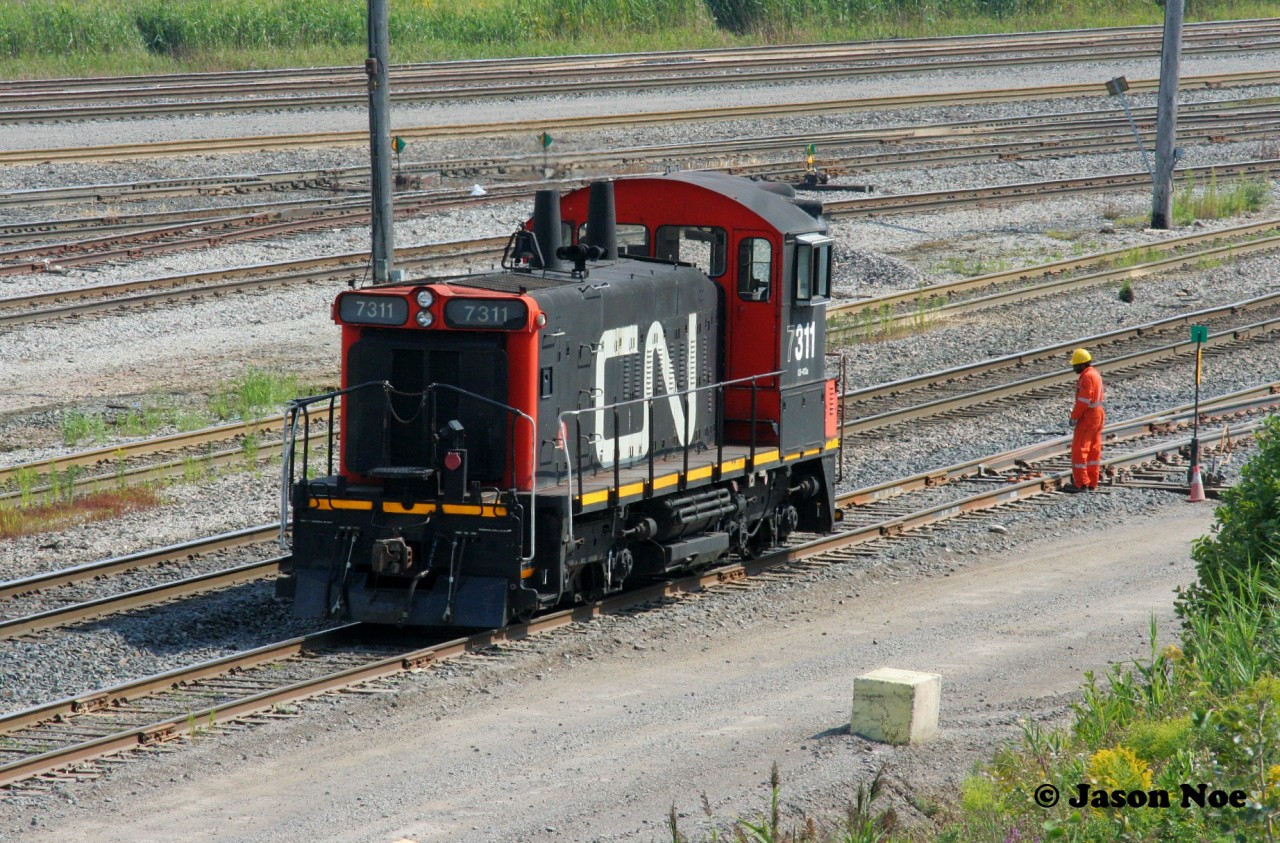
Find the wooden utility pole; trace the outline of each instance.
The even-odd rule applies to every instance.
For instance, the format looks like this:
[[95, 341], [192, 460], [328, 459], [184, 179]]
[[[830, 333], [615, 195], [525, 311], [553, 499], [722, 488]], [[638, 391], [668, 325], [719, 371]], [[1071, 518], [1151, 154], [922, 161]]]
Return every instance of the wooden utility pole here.
[[1177, 99], [1181, 42], [1184, 12], [1184, 0], [1165, 0], [1165, 16], [1157, 110], [1152, 226], [1156, 229], [1169, 229], [1172, 224], [1173, 175], [1176, 162], [1175, 150]]
[[375, 284], [384, 284], [393, 279], [394, 244], [391, 167], [389, 68], [389, 33], [387, 0], [368, 0], [368, 55], [365, 66], [368, 79], [371, 164], [372, 259], [373, 279]]

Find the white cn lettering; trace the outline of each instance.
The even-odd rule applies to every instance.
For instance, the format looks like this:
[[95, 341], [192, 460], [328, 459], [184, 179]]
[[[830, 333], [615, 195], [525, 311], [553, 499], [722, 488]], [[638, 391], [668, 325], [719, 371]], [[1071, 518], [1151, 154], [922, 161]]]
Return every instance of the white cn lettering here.
[[[681, 396], [677, 394], [682, 388], [678, 382], [662, 325], [655, 320], [648, 328], [642, 352], [637, 347], [638, 325], [609, 329], [602, 334], [595, 364], [595, 429], [600, 434], [596, 441], [596, 456], [602, 466], [611, 466], [616, 452], [624, 459], [641, 457], [648, 453], [650, 417], [641, 403], [630, 406], [642, 415], [641, 429], [619, 436], [617, 443], [613, 437], [606, 438], [605, 432], [613, 429], [613, 418], [606, 419], [605, 401], [606, 361], [615, 358], [643, 352], [643, 397], [665, 396], [680, 445], [686, 445], [686, 429], [693, 435], [697, 422], [697, 402], [690, 396], [687, 425]], [[685, 389], [697, 384], [697, 313], [689, 315], [686, 336], [686, 360]], [[655, 356], [662, 376], [664, 391], [655, 394]], [[627, 415], [627, 408], [620, 408], [620, 414]]]

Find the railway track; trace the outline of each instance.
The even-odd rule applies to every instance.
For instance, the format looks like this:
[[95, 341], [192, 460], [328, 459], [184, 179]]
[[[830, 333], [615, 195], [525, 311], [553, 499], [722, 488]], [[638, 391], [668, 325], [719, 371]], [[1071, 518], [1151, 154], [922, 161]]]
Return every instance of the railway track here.
[[[1169, 250], [1229, 239], [1263, 238], [1182, 254], [1121, 269], [1102, 270], [1089, 276], [1043, 281], [1025, 287], [1027, 281], [1126, 258], [1133, 250], [1115, 250], [1070, 260], [954, 281], [861, 301], [833, 305], [829, 310], [833, 339], [920, 327], [922, 322], [957, 313], [996, 306], [1065, 289], [1140, 277], [1206, 260], [1228, 259], [1277, 247], [1273, 232], [1280, 222], [1271, 220], [1209, 233], [1173, 238], [1151, 248]], [[104, 285], [55, 290], [0, 299], [0, 328], [125, 308], [298, 283], [351, 283], [365, 276], [367, 257], [362, 252], [341, 255], [219, 270]], [[956, 204], [1025, 200], [1038, 185], [1047, 194], [1095, 189], [1117, 190], [1131, 187], [1130, 174], [1089, 179], [1075, 179], [974, 190], [884, 197], [885, 203], [856, 200], [827, 203], [828, 214], [837, 217], [875, 216], [913, 208], [913, 199], [923, 210]], [[433, 244], [397, 249], [397, 262], [407, 269], [431, 272], [458, 261], [491, 262], [499, 258], [506, 238], [492, 238], [466, 243]], [[1233, 171], [1243, 175], [1265, 174], [1280, 160], [1242, 163]], [[1024, 284], [962, 301], [955, 300], [960, 294], [1012, 284]], [[1184, 171], [1184, 177], [1204, 179], [1211, 172], [1222, 173], [1232, 168], [1205, 168]]]
[[[749, 587], [753, 576], [776, 577], [856, 560], [872, 551], [867, 545], [1001, 506], [1025, 507], [1027, 500], [1056, 491], [1068, 473], [1061, 468], [1067, 442], [1058, 440], [850, 494], [841, 497], [849, 528], [835, 535], [811, 540], [758, 560], [736, 563], [570, 610], [553, 613], [524, 624], [406, 649], [377, 642], [372, 646], [354, 642], [355, 628], [341, 627], [98, 691], [0, 716], [0, 786], [42, 788], [52, 781], [98, 777], [103, 771], [103, 758], [201, 734], [227, 724], [260, 722], [293, 714], [292, 705], [318, 695], [367, 685], [507, 642], [515, 642], [600, 615], [632, 611], [676, 595]], [[1163, 467], [1182, 474], [1181, 454], [1189, 443], [1179, 426], [1190, 422], [1186, 412], [1160, 419], [1137, 420], [1108, 427], [1111, 454], [1105, 461], [1113, 485], [1133, 478], [1146, 487]], [[1248, 437], [1280, 399], [1273, 396], [1218, 408], [1235, 444]], [[1213, 446], [1204, 451], [1206, 461], [1214, 456]]]
[[[200, 211], [180, 212], [198, 218], [187, 224], [144, 229], [141, 235], [135, 233], [46, 246], [32, 246], [0, 252], [0, 275], [24, 274], [154, 254], [215, 246], [235, 240], [255, 239], [310, 230], [362, 225], [368, 219], [367, 209], [353, 210], [347, 202], [327, 206], [305, 202], [302, 207], [278, 210], [265, 215], [246, 213], [211, 218], [215, 225], [221, 218], [231, 229], [221, 233], [205, 233], [212, 221]], [[1130, 191], [1142, 187], [1149, 179], [1148, 173], [1138, 172], [919, 193], [874, 196], [824, 202], [824, 213], [833, 218], [872, 218], [895, 214], [924, 212], [980, 204], [1009, 203], [1054, 196]], [[405, 215], [524, 198], [532, 190], [545, 187], [563, 188], [581, 186], [581, 181], [557, 181], [504, 186], [481, 197], [465, 196], [456, 191], [399, 196], [395, 213]], [[1280, 159], [1259, 160], [1181, 169], [1175, 175], [1175, 183], [1200, 182], [1213, 177], [1268, 178], [1280, 164]], [[46, 227], [42, 224], [16, 224], [0, 227], [0, 238], [19, 236], [21, 228]], [[201, 231], [199, 237], [168, 239], [138, 245], [135, 240], [175, 235], [192, 230]], [[279, 221], [280, 214], [298, 217], [287, 221]], [[127, 243], [117, 248], [97, 248]]]
[[228, 532], [175, 545], [107, 559], [63, 569], [59, 569], [0, 583], [0, 600], [8, 600], [69, 585], [79, 584], [139, 569], [163, 565], [198, 555], [208, 554], [223, 550], [239, 548], [275, 540], [279, 534], [279, 524], [268, 524]]
[[[828, 336], [836, 340], [869, 340], [892, 336], [904, 330], [920, 330], [946, 317], [997, 307], [1080, 288], [1136, 279], [1159, 273], [1184, 270], [1199, 265], [1209, 265], [1247, 255], [1268, 252], [1280, 248], [1280, 219], [1224, 229], [1214, 233], [1160, 241], [1136, 253], [1150, 257], [1165, 251], [1166, 255], [1128, 266], [1108, 267], [1109, 262], [1122, 261], [1135, 254], [1135, 250], [1120, 250], [924, 286], [917, 289], [836, 304], [828, 308]], [[1082, 274], [1068, 274], [1098, 265], [1105, 268]]]
[[[669, 111], [638, 112], [572, 117], [548, 117], [538, 121], [534, 127], [548, 132], [582, 131], [639, 126], [872, 111], [1090, 96], [1099, 97], [1104, 94], [1101, 84], [1079, 83], [1050, 86], [959, 91], [932, 94], [719, 107]], [[61, 162], [81, 162], [169, 156], [293, 150], [304, 148], [353, 146], [367, 143], [367, 131], [347, 131], [110, 145], [89, 147], [0, 151], [0, 164], [27, 165]], [[508, 122], [400, 127], [395, 133], [409, 143], [447, 139], [507, 137], [526, 134], [532, 125], [526, 120]], [[1280, 71], [1250, 72], [1182, 77], [1180, 87], [1183, 91], [1270, 85], [1280, 80]], [[1130, 91], [1149, 92], [1158, 88], [1158, 79], [1130, 80]]]
[[[1101, 368], [1108, 369], [1140, 350], [1148, 363], [1175, 358], [1186, 352], [1185, 345], [1175, 342], [1151, 349], [1154, 340], [1198, 321], [1214, 327], [1209, 351], [1273, 333], [1271, 321], [1237, 324], [1245, 314], [1263, 314], [1280, 309], [1280, 294], [1271, 294], [1063, 343], [865, 389], [846, 392], [847, 435], [927, 415], [910, 401], [931, 406], [943, 391], [955, 392], [959, 384], [968, 390], [947, 399], [955, 409], [1052, 386], [1070, 377], [1059, 364], [1069, 350], [1081, 344], [1100, 349], [1110, 360]], [[877, 314], [869, 330], [880, 333], [907, 322], [913, 328], [926, 327], [945, 315], [1051, 294], [1069, 287], [1095, 285], [1193, 265], [1201, 261], [1280, 247], [1279, 220], [1268, 220], [1213, 232], [1176, 237], [1155, 245], [1167, 251], [1217, 244], [1138, 265], [1066, 277], [1065, 273], [1122, 258], [1130, 250], [1119, 250], [963, 280], [831, 307], [831, 335], [848, 337], [860, 331], [857, 314]], [[104, 447], [0, 469], [0, 503], [23, 497], [14, 482], [24, 471], [30, 477], [75, 467], [105, 466], [106, 471], [71, 479], [78, 492], [184, 475], [193, 457], [208, 465], [229, 465], [245, 459], [242, 447], [211, 448], [251, 433], [274, 432], [282, 419], [278, 415], [254, 421], [233, 423], [121, 445]], [[178, 283], [174, 278], [154, 282], [132, 282], [109, 290], [127, 297], [52, 309], [19, 311], [0, 317], [0, 326], [190, 295], [191, 290], [135, 292], [150, 283]], [[296, 262], [294, 271], [258, 277], [250, 281], [226, 280], [223, 272], [209, 274], [210, 284], [197, 292], [225, 291], [242, 284], [273, 285], [328, 277], [321, 258]], [[928, 317], [921, 322], [919, 303], [1016, 283], [1029, 284], [927, 310]], [[403, 251], [427, 264], [456, 245], [439, 244]], [[26, 305], [55, 301], [67, 295], [90, 295], [93, 289], [24, 296]], [[1019, 381], [969, 389], [976, 381], [985, 384], [1016, 370]], [[273, 437], [259, 444], [259, 457], [274, 456], [280, 443]], [[189, 455], [151, 464], [149, 457], [166, 452], [184, 452]], [[52, 489], [48, 484], [26, 490], [35, 497]], [[1027, 380], [1032, 370], [1041, 372], [1046, 381]], [[887, 317], [886, 308], [905, 307], [905, 312]], [[983, 392], [990, 389], [1001, 391], [1001, 396]]]
[[[507, 179], [518, 173], [543, 175], [548, 168], [562, 177], [580, 171], [604, 172], [629, 171], [636, 166], [694, 168], [714, 165], [753, 175], [783, 175], [804, 168], [796, 153], [810, 142], [821, 145], [823, 166], [835, 172], [858, 173], [931, 162], [952, 165], [971, 161], [1119, 151], [1132, 148], [1131, 129], [1125, 117], [1075, 112], [1027, 116], [1016, 121], [969, 121], [910, 127], [834, 131], [675, 144], [558, 152], [548, 156], [526, 155], [402, 162], [397, 171], [407, 180], [485, 177]], [[367, 190], [368, 168], [352, 166], [314, 170], [211, 176], [20, 190], [0, 196], [0, 208], [24, 208], [56, 203], [141, 201], [186, 196], [245, 196], [263, 192]], [[1241, 100], [1185, 103], [1180, 107], [1179, 127], [1181, 142], [1221, 143], [1274, 137], [1280, 119], [1279, 98], [1266, 97]], [[51, 220], [0, 227], [0, 242], [54, 236], [70, 230], [101, 233], [187, 220], [192, 216], [126, 217], [116, 214], [94, 225], [76, 221]], [[1148, 142], [1154, 131], [1155, 109], [1137, 107], [1132, 111], [1140, 131]], [[884, 145], [956, 143], [965, 145], [882, 153]], [[783, 161], [759, 162], [764, 155], [793, 156]]]
[[[846, 44], [712, 52], [659, 54], [642, 63], [634, 59], [567, 62], [563, 60], [525, 62], [521, 71], [513, 72], [515, 65], [478, 67], [468, 62], [397, 66], [392, 100], [398, 104], [419, 104], [467, 98], [507, 98], [642, 90], [675, 87], [762, 84], [967, 69], [1138, 58], [1159, 54], [1159, 35], [1147, 31], [1086, 36], [989, 40], [975, 53], [974, 44], [917, 46]], [[339, 108], [363, 105], [368, 81], [354, 67], [340, 73], [294, 70], [218, 79], [157, 79], [144, 86], [101, 79], [86, 85], [11, 86], [0, 90], [0, 122], [22, 123], [299, 108]], [[1239, 22], [1235, 31], [1217, 24], [1192, 25], [1185, 32], [1183, 51], [1190, 56], [1280, 50], [1280, 27], [1266, 20]]]

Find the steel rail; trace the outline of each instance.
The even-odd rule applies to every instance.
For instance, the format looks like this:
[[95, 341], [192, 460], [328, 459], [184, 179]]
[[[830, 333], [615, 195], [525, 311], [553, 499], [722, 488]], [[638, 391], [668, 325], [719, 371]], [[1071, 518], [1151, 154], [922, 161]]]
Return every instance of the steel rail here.
[[[470, 99], [506, 99], [588, 93], [775, 83], [951, 71], [1072, 62], [1103, 62], [1117, 58], [1132, 59], [1159, 55], [1159, 44], [1138, 50], [1128, 48], [1108, 54], [1098, 53], [950, 60], [921, 64], [813, 65], [772, 70], [718, 71], [683, 67], [672, 72], [655, 73], [651, 67], [643, 77], [522, 81], [472, 86], [416, 88], [412, 79], [402, 80], [391, 96], [396, 105], [414, 105]], [[131, 103], [0, 108], [0, 125], [109, 119], [124, 117], [221, 113], [269, 110], [350, 108], [361, 104], [368, 95], [355, 89], [342, 93], [314, 93], [314, 85], [298, 83], [303, 92], [276, 96], [277, 86], [272, 86], [273, 94], [219, 99], [203, 97], [180, 100], [156, 100], [151, 97], [183, 96], [183, 92], [145, 92], [145, 103], [134, 92], [123, 94]], [[1184, 45], [1184, 52], [1239, 54], [1244, 45], [1238, 43], [1193, 50]], [[1255, 51], [1280, 50], [1280, 41], [1251, 43], [1248, 48]], [[224, 93], [255, 93], [237, 85]], [[211, 97], [221, 92], [207, 90], [200, 92]]]
[[[552, 154], [403, 162], [399, 172], [412, 175], [513, 171], [523, 166], [540, 171], [546, 165], [562, 171], [587, 164], [663, 160], [795, 150], [810, 142], [838, 148], [862, 145], [881, 147], [886, 143], [914, 139], [918, 126], [886, 129], [848, 130], [688, 143], [576, 151]], [[366, 167], [342, 167], [328, 169], [153, 180], [141, 182], [27, 189], [0, 196], [0, 208], [72, 201], [138, 200], [173, 196], [235, 194], [292, 189], [337, 189], [344, 185], [368, 182]], [[1069, 143], [1080, 143], [1082, 149], [1092, 149], [1092, 143], [1132, 144], [1126, 118], [1075, 112], [1042, 114], [1019, 118], [1016, 126], [1008, 120], [932, 124], [933, 129], [948, 128], [953, 134], [934, 133], [925, 141], [956, 137], [996, 137], [1053, 131], [1087, 131], [1114, 130], [1115, 135], [1095, 135], [1075, 141], [1025, 141], [955, 150], [912, 150], [910, 158], [923, 161], [938, 154], [951, 160], [976, 160], [983, 149], [1006, 155], [1018, 153], [1019, 143], [1027, 145], [1025, 153], [1063, 151]], [[1268, 133], [1280, 96], [1245, 100], [1187, 103], [1180, 106], [1180, 130], [1184, 137], [1199, 130], [1210, 143]], [[902, 153], [853, 156], [841, 153], [835, 161], [840, 168], [868, 169], [902, 162]], [[51, 234], [57, 230], [50, 221], [20, 225], [0, 226], [0, 236], [7, 232], [9, 237]], [[1141, 130], [1150, 135], [1155, 110], [1133, 109]]]
[[[550, 117], [536, 122], [543, 131], [575, 131], [623, 126], [629, 127], [681, 122], [700, 122], [745, 119], [754, 117], [915, 108], [941, 104], [986, 103], [1102, 95], [1100, 86], [1091, 82], [1052, 86], [959, 91], [931, 94], [694, 109], [676, 111], [636, 112], [575, 117]], [[350, 131], [110, 145], [90, 147], [0, 151], [0, 164], [30, 164], [63, 161], [87, 161], [249, 151], [254, 152], [322, 146], [345, 146], [368, 142], [366, 131]], [[442, 124], [398, 129], [396, 134], [408, 141], [506, 136], [528, 130], [529, 121], [468, 124]], [[1280, 77], [1280, 71], [1253, 71], [1241, 73], [1183, 77], [1180, 81], [1181, 90], [1214, 89], [1237, 86], [1274, 84]], [[1130, 91], [1152, 91], [1158, 87], [1158, 79], [1130, 80]]]
[[1015, 368], [1046, 359], [1061, 358], [1070, 350], [1082, 346], [1103, 346], [1215, 318], [1280, 304], [1280, 291], [1238, 302], [1207, 308], [1133, 326], [999, 357], [845, 392], [841, 397], [845, 402], [856, 403], [929, 386], [941, 382], [954, 381], [1009, 368]]
[[1068, 272], [1123, 258], [1143, 249], [1169, 250], [1232, 238], [1251, 237], [1280, 230], [1280, 217], [1263, 221], [1244, 224], [1209, 232], [1168, 238], [1142, 246], [1121, 248], [1058, 261], [980, 275], [953, 281], [942, 282], [896, 293], [885, 294], [858, 301], [845, 302], [828, 307], [828, 316], [855, 317], [865, 311], [879, 311], [886, 307], [917, 304], [923, 300], [946, 297], [961, 292]]
[[[961, 409], [1070, 382], [1078, 376], [1069, 368], [1047, 374], [996, 385], [954, 396], [940, 398], [906, 407], [846, 421], [842, 428], [844, 435], [864, 432], [924, 417], [934, 416]], [[1186, 340], [1176, 342], [1111, 358], [1094, 364], [1100, 371], [1113, 371], [1131, 368], [1191, 353], [1196, 350], [1196, 343]], [[1280, 331], [1280, 316], [1253, 324], [1211, 333], [1202, 347], [1209, 349]]]
[[[571, 78], [579, 81], [639, 72], [791, 66], [801, 63], [874, 62], [893, 68], [892, 62], [974, 56], [974, 48], [980, 48], [979, 58], [1018, 61], [1044, 56], [1046, 60], [1070, 60], [1070, 54], [1085, 49], [1093, 51], [1083, 58], [1109, 58], [1116, 52], [1159, 48], [1161, 34], [1158, 28], [1127, 32], [1119, 28], [1068, 33], [993, 34], [984, 40], [917, 39], [865, 42], [845, 42], [553, 57], [530, 57], [395, 64], [390, 70], [400, 84], [412, 85], [422, 82], [483, 83], [493, 80]], [[262, 87], [275, 91], [325, 89], [358, 90], [368, 83], [361, 69], [356, 67], [326, 67], [113, 77], [100, 77], [11, 81], [0, 88], [0, 103], [40, 98], [48, 103], [147, 96], [161, 97], [252, 92]], [[1225, 26], [1209, 22], [1189, 24], [1184, 31], [1184, 49], [1199, 51], [1266, 49], [1280, 30], [1271, 19], [1256, 19]]]
[[267, 577], [279, 570], [279, 566], [290, 558], [285, 556], [243, 564], [235, 567], [66, 606], [8, 620], [0, 620], [0, 641], [53, 628], [66, 626], [206, 592], [220, 590]]
[[[1184, 269], [1198, 262], [1242, 257], [1251, 254], [1280, 249], [1280, 234], [1259, 240], [1223, 245], [1184, 254], [1177, 254], [1137, 265], [1042, 281], [1031, 286], [998, 291], [984, 295], [935, 306], [931, 303], [942, 299], [919, 296], [915, 299], [921, 309], [919, 313], [899, 313], [876, 319], [876, 329], [884, 333], [891, 333], [895, 327], [920, 325], [958, 314], [990, 309], [1067, 290], [1098, 285], [1118, 280], [1132, 280], [1160, 272]], [[840, 336], [857, 331], [857, 325], [838, 326], [832, 333]], [[858, 308], [856, 313], [871, 313], [867, 308]]]
[[[1063, 436], [1028, 445], [999, 455], [982, 457], [943, 468], [925, 471], [908, 477], [876, 484], [841, 495], [839, 499], [842, 506], [860, 506], [895, 497], [907, 492], [930, 488], [993, 471], [997, 473], [1022, 469], [1025, 464], [1046, 460], [1069, 452], [1072, 436]], [[1200, 416], [1220, 416], [1280, 409], [1280, 380], [1201, 400], [1199, 406]], [[1107, 442], [1113, 443], [1191, 424], [1195, 416], [1196, 404], [1189, 403], [1104, 426], [1102, 434]]]
[[193, 556], [270, 541], [278, 536], [279, 524], [270, 524], [230, 531], [218, 535], [122, 556], [113, 557], [67, 568], [59, 569], [0, 583], [0, 600], [10, 599], [36, 592], [110, 576], [142, 568], [151, 567]]
[[7, 734], [48, 721], [64, 721], [83, 714], [105, 710], [179, 686], [279, 661], [304, 652], [333, 645], [358, 627], [355, 623], [299, 637], [162, 673], [143, 679], [25, 709], [0, 716], [0, 734]]
[[[880, 538], [1056, 490], [1069, 472], [1062, 471], [1002, 486], [912, 513], [807, 542], [758, 559], [725, 565], [706, 572], [632, 591], [623, 595], [542, 616], [530, 621], [359, 664], [318, 678], [300, 681], [186, 713], [184, 717], [166, 718], [0, 765], [0, 786], [159, 742], [195, 735], [199, 723], [233, 721], [278, 706], [400, 674], [504, 642], [515, 641], [571, 624], [681, 594], [703, 592], [710, 588]], [[75, 713], [78, 700], [86, 710], [108, 710], [122, 700], [140, 697], [139, 682], [22, 711], [0, 719], [0, 734], [37, 725], [65, 712]], [[1189, 440], [1176, 440], [1129, 454], [1112, 456], [1103, 462], [1109, 467], [1140, 465], [1163, 453], [1178, 452]], [[272, 661], [272, 651], [301, 653], [307, 639], [295, 639], [245, 654], [260, 664]], [[180, 669], [142, 681], [155, 691], [177, 686], [189, 681]], [[243, 655], [192, 667], [206, 676], [226, 675]], [[1257, 421], [1236, 428], [1237, 441], [1257, 427]]]
[[24, 472], [38, 472], [44, 469], [61, 470], [71, 466], [90, 466], [168, 451], [181, 450], [264, 430], [278, 430], [283, 421], [283, 415], [277, 414], [260, 419], [234, 422], [112, 446], [108, 446], [0, 468], [0, 487], [13, 482]]
[[[129, 468], [109, 474], [76, 477], [59, 483], [59, 489], [72, 489], [83, 492], [90, 492], [128, 484], [183, 476], [189, 471], [192, 461], [203, 467], [223, 466], [250, 459], [242, 448], [233, 448], [203, 454], [185, 459], [179, 459]], [[21, 500], [24, 496], [33, 497], [48, 495], [55, 490], [51, 484], [25, 490], [0, 493], [0, 504], [8, 501]], [[276, 455], [282, 448], [281, 441], [268, 441], [258, 444], [254, 457], [255, 461], [261, 461]], [[318, 431], [311, 434], [308, 441], [317, 441], [327, 437], [327, 432]], [[41, 466], [49, 466], [48, 460], [35, 464]]]
[[[1087, 192], [1129, 190], [1150, 178], [1146, 173], [1123, 173], [1072, 179], [990, 186], [954, 191], [938, 191], [829, 202], [824, 205], [825, 214], [832, 217], [858, 217], [940, 209], [961, 204], [1020, 201], [1041, 196]], [[1245, 176], [1269, 175], [1274, 168], [1280, 167], [1280, 159], [1261, 160], [1183, 169], [1177, 173], [1177, 180], [1181, 182], [1218, 174]], [[239, 236], [247, 237], [262, 236], [277, 228], [242, 231]], [[321, 223], [307, 222], [306, 228]], [[199, 242], [206, 243], [208, 239], [202, 238]]]
[[[195, 274], [46, 292], [0, 299], [0, 309], [13, 311], [0, 313], [0, 328], [165, 301], [187, 300], [207, 295], [297, 284], [358, 279], [367, 273], [368, 259], [366, 255], [356, 257], [360, 262], [332, 259], [307, 259], [298, 263], [321, 263], [317, 268], [290, 270], [263, 275], [261, 271], [276, 266], [285, 267], [287, 263]], [[502, 255], [498, 244], [506, 242], [507, 238], [488, 238], [473, 242], [478, 248], [416, 256], [407, 254], [400, 259], [402, 268], [427, 268], [464, 259], [492, 259]], [[91, 302], [78, 301], [71, 305], [49, 306], [58, 301], [98, 298], [103, 296], [115, 297]], [[18, 310], [39, 305], [47, 305], [39, 309]]]
[[[1068, 179], [903, 194], [824, 202], [824, 214], [837, 217], [874, 216], [890, 213], [914, 212], [943, 209], [956, 205], [989, 202], [1012, 202], [1052, 195], [1133, 190], [1150, 182], [1150, 175], [1144, 172], [1108, 174]], [[1175, 173], [1174, 182], [1182, 183], [1214, 174], [1245, 176], [1268, 176], [1280, 167], [1280, 159], [1264, 159], [1253, 161], [1183, 168]]]

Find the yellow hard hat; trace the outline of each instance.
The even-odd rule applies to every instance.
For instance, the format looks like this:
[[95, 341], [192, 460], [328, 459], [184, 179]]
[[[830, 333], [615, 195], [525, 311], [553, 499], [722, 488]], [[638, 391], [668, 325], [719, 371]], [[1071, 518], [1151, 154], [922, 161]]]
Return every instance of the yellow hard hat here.
[[1088, 363], [1092, 361], [1092, 356], [1089, 351], [1083, 348], [1079, 348], [1074, 351], [1071, 356], [1071, 364], [1074, 366], [1084, 363]]

